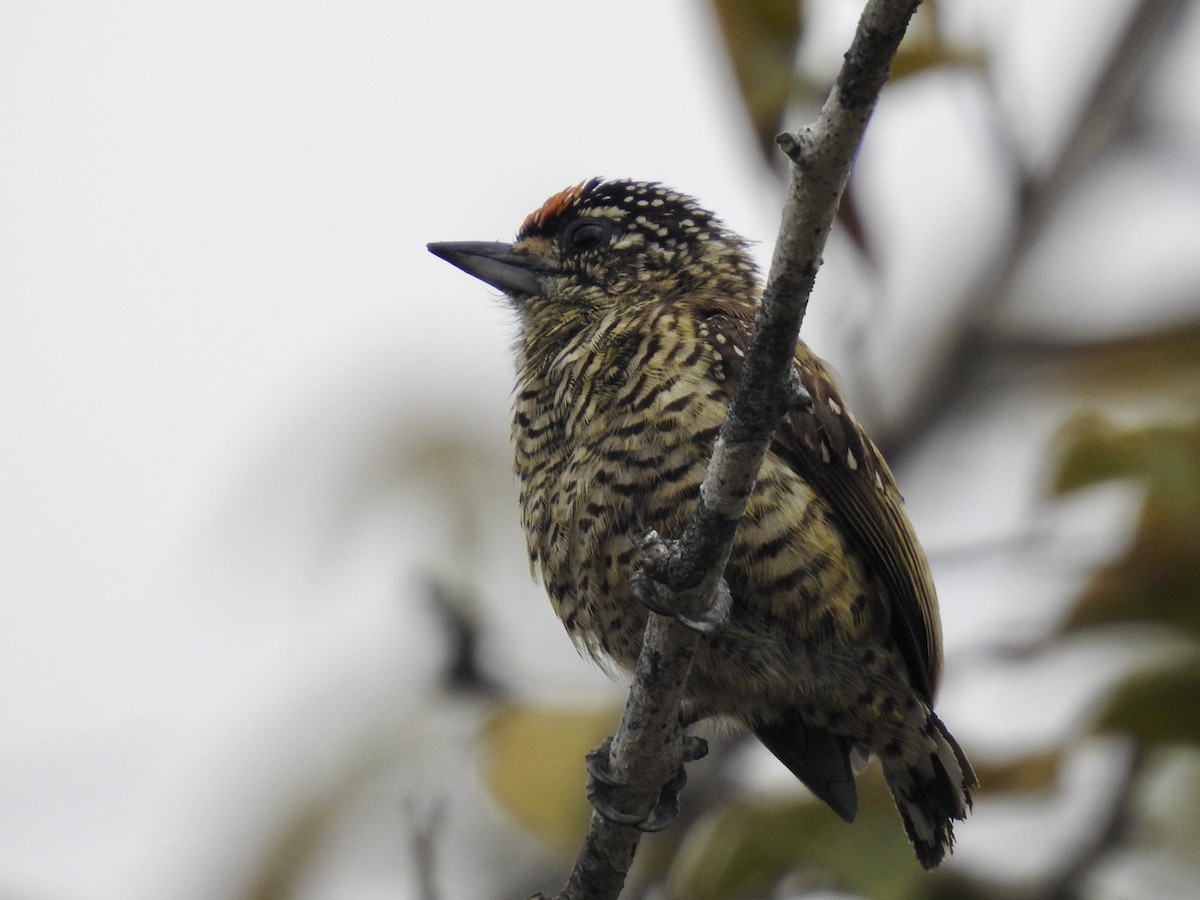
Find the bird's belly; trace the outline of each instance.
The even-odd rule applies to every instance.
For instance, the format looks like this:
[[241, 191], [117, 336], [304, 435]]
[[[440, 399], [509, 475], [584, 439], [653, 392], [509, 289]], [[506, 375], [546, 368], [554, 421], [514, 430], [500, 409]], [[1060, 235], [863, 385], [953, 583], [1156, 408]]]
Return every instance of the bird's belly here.
[[[739, 531], [725, 576], [735, 599], [730, 620], [722, 630], [701, 640], [689, 685], [689, 707], [696, 716], [722, 714], [754, 719], [774, 709], [834, 701], [836, 692], [862, 693], [864, 663], [886, 638], [885, 605], [855, 554], [847, 548], [825, 503], [790, 469], [768, 456]], [[541, 527], [529, 530], [531, 547], [555, 609], [573, 639], [594, 656], [630, 671], [636, 666], [648, 613], [627, 586], [634, 567], [634, 537], [651, 527], [666, 537], [678, 536], [693, 508], [707, 460], [707, 448], [697, 453], [660, 453], [654, 467], [614, 466], [599, 453], [582, 455], [551, 480], [555, 490], [526, 505], [541, 510]]]

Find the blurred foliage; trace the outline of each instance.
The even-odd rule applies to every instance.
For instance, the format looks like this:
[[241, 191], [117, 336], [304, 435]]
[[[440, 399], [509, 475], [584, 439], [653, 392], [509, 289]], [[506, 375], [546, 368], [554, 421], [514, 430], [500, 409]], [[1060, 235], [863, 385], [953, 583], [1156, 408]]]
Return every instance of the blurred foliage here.
[[[1200, 638], [1200, 420], [1123, 429], [1093, 414], [1078, 419], [1063, 430], [1063, 450], [1054, 479], [1054, 489], [1061, 494], [1109, 481], [1134, 479], [1145, 487], [1145, 497], [1130, 545], [1123, 554], [1096, 572], [1064, 623], [1065, 632], [1108, 623], [1140, 623], [1172, 627], [1194, 639]], [[1200, 646], [1195, 651], [1134, 673], [1116, 687], [1096, 720], [1097, 730], [1127, 733], [1143, 744], [1200, 744]]]
[[972, 764], [981, 785], [989, 792], [1017, 791], [1035, 793], [1047, 792], [1055, 786], [1064, 763], [1064, 752], [1058, 748], [1044, 750], [1001, 760], [973, 759]]
[[1086, 415], [1067, 426], [1062, 437], [1063, 451], [1054, 479], [1054, 489], [1060, 494], [1114, 479], [1132, 479], [1145, 486], [1146, 496], [1130, 545], [1122, 556], [1097, 571], [1063, 625], [1065, 631], [1108, 622], [1153, 622], [1177, 627], [1194, 637], [1200, 637], [1200, 418], [1183, 424], [1163, 424], [1123, 430], [1095, 415]]
[[1143, 744], [1190, 744], [1200, 747], [1200, 653], [1193, 653], [1184, 658], [1137, 673], [1124, 680], [1111, 694], [1096, 723], [1098, 730], [1119, 732], [1131, 735]]
[[[786, 800], [746, 799], [740, 790], [734, 802], [724, 800], [726, 791], [705, 790], [704, 779], [687, 789], [683, 816], [638, 857], [642, 877], [666, 875], [671, 896], [705, 900], [759, 896], [781, 882], [818, 883], [884, 900], [941, 896], [942, 876], [931, 878], [917, 865], [878, 767], [871, 767], [859, 777], [859, 813], [852, 827], [840, 822], [829, 809], [809, 796]], [[513, 818], [567, 858], [574, 856], [591, 810], [585, 798], [583, 757], [615, 727], [620, 711], [613, 707], [584, 712], [514, 702], [498, 708], [483, 734], [485, 778], [494, 797]], [[1063, 751], [1056, 749], [1000, 761], [980, 761], [976, 768], [980, 781], [994, 791], [1047, 791], [1054, 786], [1063, 762]]]
[[926, 878], [913, 856], [911, 846], [897, 822], [896, 812], [877, 768], [859, 777], [860, 811], [852, 827], [840, 821], [825, 806], [810, 798], [771, 802], [739, 802], [702, 821], [687, 834], [669, 878], [670, 896], [704, 900], [761, 895], [787, 875], [801, 870], [812, 873], [809, 878], [874, 898], [910, 898]]
[[1200, 322], [1186, 322], [1168, 329], [1083, 345], [1066, 354], [1070, 383], [1084, 398], [1107, 404], [1123, 401], [1134, 402], [1140, 409], [1148, 400], [1159, 406], [1195, 411], [1200, 408]]
[[[797, 0], [711, 0], [717, 26], [751, 131], [767, 166], [782, 171], [784, 160], [776, 145], [776, 135], [790, 125], [789, 114], [800, 108], [815, 111], [827, 95], [832, 84], [824, 74], [807, 70], [797, 55], [806, 25], [806, 4]], [[983, 55], [971, 48], [956, 47], [943, 40], [936, 3], [926, 0], [917, 11], [893, 62], [892, 79], [897, 80], [952, 65], [980, 67]], [[868, 262], [873, 258], [856, 199], [857, 193], [852, 178], [845, 191], [837, 213], [837, 221]]]
[[496, 711], [485, 728], [483, 737], [485, 779], [494, 797], [518, 822], [559, 850], [568, 858], [574, 856], [592, 809], [585, 796], [586, 775], [583, 758], [612, 732], [619, 717], [619, 709], [605, 708], [584, 712], [564, 709], [554, 710], [519, 704], [505, 704]]
[[793, 73], [796, 51], [803, 31], [804, 19], [803, 4], [793, 0], [760, 0], [750, 3], [737, 0], [712, 0], [716, 18], [745, 110], [749, 118], [753, 132], [765, 157], [774, 161], [777, 152], [774, 139], [793, 91]]
[[[769, 166], [783, 165], [775, 143], [776, 134], [789, 124], [784, 120], [789, 110], [799, 106], [813, 106], [823, 101], [831, 85], [827, 78], [809, 72], [796, 57], [804, 33], [806, 4], [795, 0], [711, 0], [721, 38], [744, 109], [757, 142]], [[892, 65], [893, 81], [950, 65], [981, 66], [983, 56], [975, 49], [952, 46], [943, 39], [936, 2], [926, 0], [917, 11]]]
[[951, 66], [981, 68], [984, 63], [983, 55], [977, 48], [957, 46], [945, 41], [940, 24], [939, 4], [933, 0], [924, 0], [916, 14], [893, 62], [890, 78], [894, 81]]
[[[860, 811], [852, 827], [844, 824], [822, 805], [811, 798], [771, 802], [755, 801], [739, 802], [699, 822], [685, 837], [670, 873], [671, 896], [712, 900], [763, 895], [771, 886], [781, 882], [826, 885], [880, 900], [942, 896], [944, 874], [929, 875], [919, 867], [897, 818], [894, 805], [879, 769], [874, 765], [858, 777]], [[980, 781], [991, 790], [1048, 791], [1056, 781], [1063, 760], [1061, 751], [1053, 750], [999, 762], [980, 762], [976, 767]]]

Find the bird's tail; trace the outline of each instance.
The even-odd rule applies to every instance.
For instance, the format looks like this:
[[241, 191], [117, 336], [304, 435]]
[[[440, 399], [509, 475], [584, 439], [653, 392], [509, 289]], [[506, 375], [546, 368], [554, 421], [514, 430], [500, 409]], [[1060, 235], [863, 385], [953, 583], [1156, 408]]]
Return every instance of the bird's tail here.
[[964, 820], [972, 805], [971, 791], [978, 783], [970, 763], [956, 741], [933, 712], [929, 711], [922, 734], [926, 742], [915, 759], [910, 755], [880, 755], [884, 773], [905, 828], [922, 866], [927, 869], [935, 868], [954, 844], [953, 822]]

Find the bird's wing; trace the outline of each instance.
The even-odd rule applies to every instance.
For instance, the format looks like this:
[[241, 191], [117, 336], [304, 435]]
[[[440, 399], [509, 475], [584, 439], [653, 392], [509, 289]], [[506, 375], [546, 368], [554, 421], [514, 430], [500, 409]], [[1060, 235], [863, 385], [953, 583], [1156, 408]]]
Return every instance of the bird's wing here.
[[882, 580], [892, 604], [891, 631], [907, 665], [914, 688], [931, 704], [936, 692], [941, 670], [941, 637], [936, 595], [927, 560], [902, 505], [902, 498], [891, 471], [876, 446], [850, 414], [822, 362], [801, 342], [797, 347], [795, 362], [801, 381], [813, 401], [812, 412], [792, 412], [779, 425], [774, 442], [778, 453], [830, 504], [868, 568]]
[[[941, 667], [941, 637], [936, 595], [929, 566], [905, 511], [893, 475], [875, 445], [849, 413], [833, 381], [820, 360], [801, 342], [796, 347], [795, 368], [812, 400], [812, 411], [792, 412], [783, 419], [776, 432], [771, 449], [809, 483], [827, 501], [868, 570], [880, 579], [887, 592], [892, 611], [891, 632], [906, 664], [914, 688], [931, 704], [937, 691]], [[744, 354], [754, 310], [751, 305], [713, 301], [705, 317], [711, 333], [724, 336], [713, 344], [732, 376], [726, 380], [731, 395]]]
[[849, 759], [849, 740], [810, 726], [799, 716], [794, 714], [778, 721], [754, 725], [754, 733], [768, 750], [778, 758], [792, 773], [846, 822], [852, 822], [856, 816], [857, 804], [856, 784]]

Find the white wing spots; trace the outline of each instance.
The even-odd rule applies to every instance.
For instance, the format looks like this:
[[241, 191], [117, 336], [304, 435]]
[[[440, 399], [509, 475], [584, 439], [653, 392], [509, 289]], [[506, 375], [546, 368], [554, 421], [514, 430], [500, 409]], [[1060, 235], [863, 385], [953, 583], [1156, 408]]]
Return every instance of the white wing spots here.
[[847, 450], [846, 464], [853, 471], [858, 470], [858, 461], [851, 450]]
[[718, 332], [715, 336], [715, 340], [717, 344], [722, 345], [726, 344], [728, 339], [724, 333]]
[[733, 350], [736, 356], [740, 357], [744, 357], [744, 352], [742, 348], [734, 344]]
[[827, 399], [828, 408], [835, 414], [840, 416], [843, 412], [843, 409], [839, 403], [831, 397]]
[[877, 488], [882, 491], [886, 488], [885, 487], [880, 474], [879, 471], [875, 471], [874, 476], [874, 480]]
[[651, 206], [658, 207], [664, 205], [664, 201], [661, 197], [657, 197], [651, 201]]
[[820, 444], [820, 449], [822, 461], [827, 464], [831, 462], [831, 455], [829, 447], [823, 439]]

